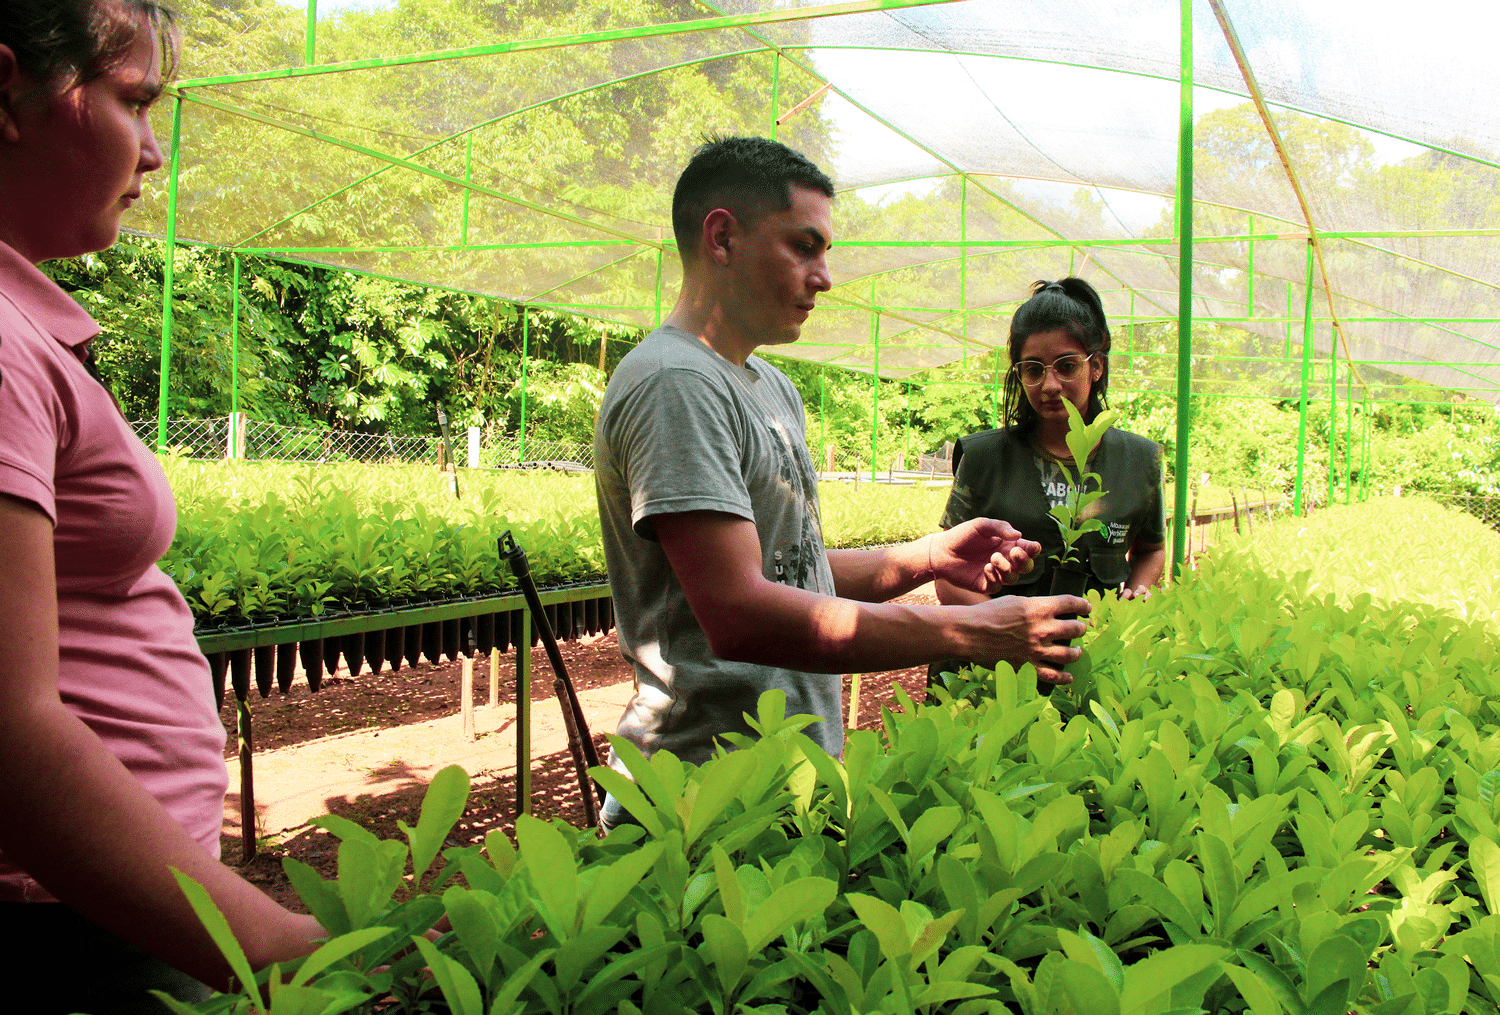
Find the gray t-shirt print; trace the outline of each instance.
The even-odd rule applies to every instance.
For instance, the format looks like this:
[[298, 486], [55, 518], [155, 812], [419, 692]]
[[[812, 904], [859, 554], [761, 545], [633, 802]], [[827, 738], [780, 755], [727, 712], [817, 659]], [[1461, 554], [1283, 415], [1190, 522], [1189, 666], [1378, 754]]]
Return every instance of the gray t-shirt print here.
[[700, 764], [713, 753], [716, 736], [728, 732], [752, 733], [742, 715], [754, 714], [760, 693], [776, 687], [786, 692], [788, 714], [811, 713], [824, 719], [806, 732], [833, 755], [842, 753], [841, 677], [723, 660], [713, 655], [654, 533], [655, 515], [702, 510], [728, 513], [756, 523], [765, 577], [829, 596], [836, 594], [821, 536], [816, 474], [805, 444], [803, 407], [796, 390], [780, 371], [756, 356], [740, 369], [685, 332], [669, 326], [657, 329], [623, 359], [610, 380], [596, 429], [596, 481], [603, 537], [622, 652], [635, 668], [637, 689], [617, 728], [647, 755], [664, 748], [686, 761]]

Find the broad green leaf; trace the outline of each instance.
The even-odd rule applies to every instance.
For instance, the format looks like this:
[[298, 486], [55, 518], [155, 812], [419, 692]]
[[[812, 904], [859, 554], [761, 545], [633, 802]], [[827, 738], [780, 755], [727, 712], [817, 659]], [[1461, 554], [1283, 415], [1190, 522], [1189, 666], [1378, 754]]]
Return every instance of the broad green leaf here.
[[304, 960], [290, 981], [291, 986], [301, 986], [308, 983], [323, 970], [372, 943], [392, 933], [392, 928], [371, 927], [349, 933], [329, 940]]
[[352, 927], [337, 884], [326, 881], [311, 867], [291, 857], [283, 857], [282, 865], [290, 883], [308, 910], [326, 930], [335, 935], [347, 934]]
[[1125, 969], [1125, 986], [1120, 996], [1120, 1008], [1123, 1015], [1144, 1012], [1149, 1001], [1169, 992], [1178, 985], [1220, 962], [1227, 950], [1216, 946], [1193, 944], [1172, 947], [1152, 954]]
[[538, 902], [538, 907], [553, 934], [562, 942], [571, 936], [578, 907], [578, 881], [576, 861], [566, 841], [556, 828], [529, 815], [519, 815], [516, 821], [516, 835], [522, 860], [526, 863], [534, 895]]
[[440, 770], [432, 779], [424, 795], [415, 830], [402, 821], [398, 824], [409, 840], [413, 869], [413, 883], [419, 886], [430, 864], [442, 849], [445, 839], [465, 809], [470, 787], [469, 777], [461, 767], [454, 765]]
[[909, 834], [908, 857], [913, 862], [927, 855], [941, 842], [953, 833], [963, 819], [962, 811], [957, 807], [936, 807], [923, 812], [912, 825]]
[[255, 1010], [264, 1012], [258, 991], [253, 986], [256, 981], [249, 962], [234, 936], [226, 920], [206, 890], [197, 882], [175, 868], [171, 868], [173, 875], [195, 913], [230, 966], [241, 985], [245, 987]]
[[485, 978], [494, 964], [501, 936], [501, 929], [477, 893], [460, 887], [449, 887], [442, 896], [447, 916], [481, 978]]
[[626, 932], [624, 928], [607, 925], [599, 925], [585, 928], [558, 948], [553, 960], [557, 971], [556, 984], [559, 990], [565, 993], [571, 993], [577, 984], [581, 982], [587, 971], [624, 937]]
[[715, 967], [714, 972], [726, 997], [730, 995], [743, 976], [749, 961], [749, 951], [747, 943], [739, 928], [721, 915], [710, 913], [704, 917], [702, 925], [705, 945], [709, 956]]
[[370, 924], [389, 904], [401, 881], [406, 866], [407, 848], [400, 842], [352, 836], [341, 843], [338, 850], [338, 888], [353, 930]]
[[1224, 970], [1236, 987], [1252, 1015], [1282, 1015], [1283, 1008], [1277, 999], [1274, 991], [1255, 973], [1243, 967], [1226, 964]]
[[315, 826], [322, 827], [344, 841], [357, 840], [373, 843], [380, 841], [378, 837], [351, 820], [333, 814], [329, 814], [313, 819], [310, 823]]
[[726, 918], [738, 927], [743, 926], [746, 912], [746, 905], [744, 895], [737, 872], [727, 853], [720, 846], [714, 845], [712, 852], [715, 879]]
[[1491, 915], [1500, 915], [1500, 846], [1487, 837], [1481, 836], [1471, 841], [1469, 855], [1472, 874], [1481, 891], [1485, 906]]
[[875, 934], [883, 955], [889, 960], [894, 962], [910, 954], [911, 944], [904, 919], [899, 911], [881, 899], [857, 893], [850, 893], [844, 896], [865, 927]]
[[641, 847], [600, 871], [590, 887], [581, 920], [581, 926], [586, 927], [603, 922], [655, 864], [665, 847], [665, 842], [653, 841]]
[[485, 1015], [479, 987], [467, 970], [457, 961], [441, 953], [435, 945], [422, 937], [413, 937], [413, 941], [420, 952], [438, 985], [453, 1015]]
[[596, 766], [589, 769], [589, 775], [619, 801], [632, 816], [654, 837], [660, 838], [665, 835], [665, 830], [655, 806], [649, 802], [638, 786], [629, 778], [607, 766]]
[[518, 999], [545, 962], [551, 959], [556, 951], [552, 949], [544, 949], [533, 956], [522, 966], [509, 975], [496, 993], [491, 1004], [489, 1015], [519, 1015], [523, 1008]]
[[837, 886], [826, 878], [808, 877], [796, 880], [778, 889], [749, 915], [744, 924], [744, 935], [752, 953], [759, 953], [773, 940], [787, 931], [795, 924], [821, 914], [833, 901], [837, 895]]
[[736, 751], [713, 760], [707, 768], [702, 781], [699, 785], [686, 825], [684, 845], [690, 848], [713, 822], [722, 816], [726, 808], [745, 788], [745, 783], [757, 766], [757, 758], [749, 751]]
[[1120, 1015], [1120, 995], [1102, 971], [1095, 967], [1078, 961], [1067, 961], [1060, 966], [1057, 973], [1069, 1001], [1079, 1015]]

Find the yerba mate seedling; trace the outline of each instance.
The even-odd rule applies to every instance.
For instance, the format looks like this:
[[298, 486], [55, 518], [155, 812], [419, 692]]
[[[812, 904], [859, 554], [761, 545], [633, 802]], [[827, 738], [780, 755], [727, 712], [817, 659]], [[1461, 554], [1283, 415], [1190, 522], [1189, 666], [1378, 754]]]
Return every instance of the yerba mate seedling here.
[[[1076, 544], [1086, 533], [1103, 531], [1105, 525], [1096, 518], [1085, 518], [1086, 509], [1105, 496], [1101, 477], [1087, 469], [1088, 460], [1105, 432], [1119, 416], [1118, 411], [1108, 410], [1100, 413], [1092, 423], [1085, 423], [1076, 407], [1070, 402], [1063, 400], [1069, 416], [1069, 431], [1066, 438], [1077, 472], [1077, 480], [1065, 464], [1059, 463], [1067, 480], [1068, 491], [1064, 503], [1052, 508], [1049, 513], [1058, 523], [1064, 544], [1062, 553], [1056, 558], [1060, 563], [1081, 561], [1076, 552]], [[1085, 492], [1091, 479], [1097, 488], [1091, 492]]]

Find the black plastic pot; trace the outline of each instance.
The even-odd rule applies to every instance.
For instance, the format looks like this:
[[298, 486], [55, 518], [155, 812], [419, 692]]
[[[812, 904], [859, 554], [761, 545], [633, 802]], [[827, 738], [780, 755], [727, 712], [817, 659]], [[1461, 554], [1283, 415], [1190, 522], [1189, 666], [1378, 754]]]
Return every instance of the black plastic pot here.
[[275, 658], [275, 645], [266, 645], [256, 647], [253, 651], [255, 685], [261, 698], [265, 698], [269, 696], [274, 680]]
[[302, 641], [299, 646], [299, 652], [310, 692], [315, 693], [320, 689], [323, 669], [323, 660], [324, 648], [322, 639], [315, 639]]
[[[1053, 573], [1050, 591], [1051, 595], [1070, 595], [1083, 597], [1087, 590], [1092, 572], [1087, 562], [1068, 561], [1059, 563]], [[1078, 614], [1059, 615], [1059, 619], [1070, 620], [1078, 618]], [[1070, 640], [1058, 644], [1072, 644]]]
[[405, 650], [406, 627], [395, 627], [385, 631], [385, 659], [392, 673], [398, 673], [402, 668]]
[[294, 678], [298, 655], [298, 646], [294, 643], [284, 643], [276, 647], [276, 682], [281, 694], [285, 695], [289, 693]]
[[403, 639], [404, 657], [408, 667], [416, 667], [419, 663], [423, 650], [423, 637], [424, 625], [407, 625]]
[[357, 678], [364, 667], [365, 651], [365, 637], [363, 631], [342, 636], [340, 646], [351, 678]]
[[364, 633], [364, 644], [365, 658], [372, 676], [379, 676], [384, 665], [386, 656], [385, 642], [386, 634], [385, 629], [377, 629]]

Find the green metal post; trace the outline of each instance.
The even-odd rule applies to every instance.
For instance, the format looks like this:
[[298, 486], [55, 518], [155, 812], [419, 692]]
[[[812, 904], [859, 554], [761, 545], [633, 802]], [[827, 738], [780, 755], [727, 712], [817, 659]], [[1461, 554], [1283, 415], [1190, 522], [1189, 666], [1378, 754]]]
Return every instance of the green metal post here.
[[180, 154], [182, 99], [175, 94], [172, 99], [172, 132], [170, 158], [166, 246], [164, 257], [164, 274], [162, 336], [159, 378], [158, 419], [156, 450], [160, 453], [167, 451], [167, 435], [166, 426], [170, 380], [170, 361], [173, 319], [175, 250]]
[[1176, 450], [1173, 528], [1173, 575], [1180, 575], [1185, 554], [1186, 518], [1188, 503], [1189, 446], [1191, 422], [1192, 368], [1191, 357], [1193, 234], [1193, 91], [1192, 0], [1181, 0], [1178, 186], [1176, 206], [1179, 234], [1179, 288]]
[[305, 35], [305, 65], [310, 67], [316, 63], [316, 0], [307, 0], [307, 5]]
[[771, 126], [770, 137], [772, 141], [777, 140], [779, 112], [779, 79], [780, 51], [773, 53], [772, 93], [771, 98]]
[[1307, 244], [1303, 342], [1299, 408], [1299, 433], [1294, 500], [1294, 514], [1299, 517], [1304, 515], [1303, 504], [1306, 444], [1307, 438], [1307, 418], [1313, 336], [1312, 308], [1313, 294], [1313, 249], [1310, 239]]
[[241, 261], [239, 255], [232, 255], [232, 283], [233, 287], [231, 340], [232, 344], [231, 367], [231, 418], [230, 457], [238, 457], [237, 452], [243, 442], [242, 436], [238, 431], [242, 424], [238, 415], [239, 333]]
[[878, 455], [879, 383], [879, 347], [880, 330], [879, 313], [873, 308], [874, 290], [872, 281], [871, 298], [872, 305], [871, 314], [871, 329], [874, 347], [872, 380], [873, 386], [872, 430], [871, 435], [871, 481], [876, 482], [876, 463]]
[[[462, 196], [462, 215], [461, 246], [468, 247], [470, 201], [471, 191], [466, 187]], [[472, 183], [472, 158], [473, 136], [472, 132], [467, 135], [466, 142], [465, 183]]]
[[529, 311], [524, 305], [522, 309], [523, 323], [523, 344], [521, 362], [521, 397], [519, 439], [519, 454], [521, 462], [525, 460], [527, 410], [528, 359], [529, 355]]
[[1135, 293], [1133, 288], [1130, 292], [1130, 318], [1128, 326], [1127, 355], [1127, 370], [1133, 372], [1134, 364], [1135, 312]]

